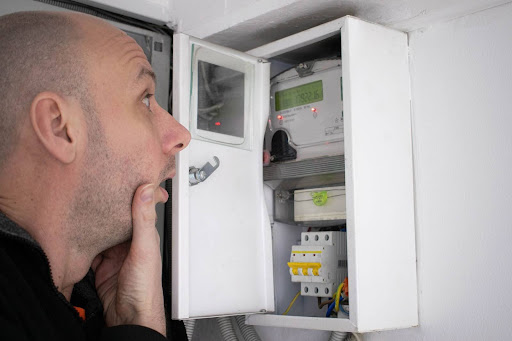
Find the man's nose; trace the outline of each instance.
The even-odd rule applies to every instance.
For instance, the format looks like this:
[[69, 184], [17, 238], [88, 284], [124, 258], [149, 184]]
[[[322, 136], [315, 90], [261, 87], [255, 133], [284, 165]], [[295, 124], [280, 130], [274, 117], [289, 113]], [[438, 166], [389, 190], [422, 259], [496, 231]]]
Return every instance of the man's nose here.
[[184, 126], [179, 123], [168, 113], [168, 117], [165, 124], [166, 128], [163, 134], [162, 144], [163, 150], [165, 154], [175, 155], [176, 154], [187, 147], [190, 141], [191, 137], [190, 133]]

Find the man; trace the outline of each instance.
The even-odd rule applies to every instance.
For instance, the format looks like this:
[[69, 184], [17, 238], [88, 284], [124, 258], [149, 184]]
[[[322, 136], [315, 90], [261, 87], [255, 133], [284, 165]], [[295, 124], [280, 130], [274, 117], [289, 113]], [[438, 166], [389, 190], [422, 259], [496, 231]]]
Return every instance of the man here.
[[0, 90], [3, 96], [0, 117], [0, 338], [22, 340], [163, 339], [166, 332], [161, 281], [161, 263], [158, 234], [155, 228], [155, 203], [167, 201], [168, 195], [158, 184], [174, 175], [174, 156], [189, 144], [190, 134], [158, 105], [154, 98], [155, 76], [142, 50], [133, 39], [104, 21], [82, 14], [39, 12], [22, 12], [0, 17]]

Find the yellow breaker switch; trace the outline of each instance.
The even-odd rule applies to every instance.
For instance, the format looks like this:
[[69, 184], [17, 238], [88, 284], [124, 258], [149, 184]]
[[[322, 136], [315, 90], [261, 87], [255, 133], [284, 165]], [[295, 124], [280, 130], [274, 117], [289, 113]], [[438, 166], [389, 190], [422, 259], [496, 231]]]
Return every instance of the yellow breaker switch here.
[[[287, 263], [293, 275], [314, 276], [319, 276], [319, 270], [322, 266], [321, 263], [303, 262], [289, 262]], [[302, 269], [302, 273], [299, 273], [299, 269]]]
[[331, 297], [335, 293], [338, 286], [347, 275], [346, 260], [346, 233], [339, 231], [311, 231], [309, 232], [302, 232], [300, 245], [292, 245], [289, 262], [287, 264], [292, 282], [297, 282], [301, 283], [301, 296]]

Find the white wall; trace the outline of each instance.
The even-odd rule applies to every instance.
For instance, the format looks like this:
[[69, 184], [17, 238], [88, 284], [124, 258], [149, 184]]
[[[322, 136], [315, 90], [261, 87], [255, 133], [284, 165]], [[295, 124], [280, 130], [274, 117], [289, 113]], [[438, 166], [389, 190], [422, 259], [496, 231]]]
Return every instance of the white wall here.
[[509, 340], [512, 336], [512, 100], [512, 5], [508, 4], [411, 33], [410, 42], [413, 106], [413, 134], [415, 175], [420, 323], [418, 328], [373, 334], [364, 340]]

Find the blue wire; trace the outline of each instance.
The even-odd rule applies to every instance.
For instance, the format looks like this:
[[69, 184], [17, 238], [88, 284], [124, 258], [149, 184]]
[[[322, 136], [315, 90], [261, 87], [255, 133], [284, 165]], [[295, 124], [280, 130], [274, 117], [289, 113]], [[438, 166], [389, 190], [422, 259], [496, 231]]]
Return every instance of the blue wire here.
[[[335, 307], [335, 302], [332, 302], [328, 307], [326, 314], [326, 317], [330, 317], [330, 316], [332, 312]], [[347, 315], [349, 315], [349, 313], [345, 311], [341, 305], [341, 303], [339, 306], [339, 307], [341, 311]], [[343, 298], [340, 294], [340, 303], [343, 299]]]
[[326, 317], [330, 317], [331, 314], [335, 306], [335, 302], [332, 302], [328, 307], [326, 314]]

